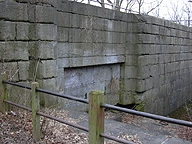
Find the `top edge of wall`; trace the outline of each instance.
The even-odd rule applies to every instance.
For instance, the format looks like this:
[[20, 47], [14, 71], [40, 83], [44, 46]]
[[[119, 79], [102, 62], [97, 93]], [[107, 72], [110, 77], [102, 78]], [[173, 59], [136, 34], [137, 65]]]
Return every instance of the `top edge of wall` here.
[[177, 24], [169, 20], [164, 19], [155, 17], [154, 16], [144, 15], [129, 13], [121, 12], [114, 10], [109, 9], [91, 5], [86, 4], [72, 1], [64, 0], [0, 0], [0, 4], [3, 3], [9, 4], [10, 3], [25, 3], [34, 5], [49, 6], [53, 7], [58, 10], [57, 11], [70, 13], [75, 14], [84, 15], [92, 17], [98, 17], [107, 19], [112, 20], [127, 22], [134, 23], [145, 23], [154, 25], [158, 25], [168, 27], [175, 29], [179, 29], [181, 30], [188, 31], [192, 32], [192, 28], [183, 25]]

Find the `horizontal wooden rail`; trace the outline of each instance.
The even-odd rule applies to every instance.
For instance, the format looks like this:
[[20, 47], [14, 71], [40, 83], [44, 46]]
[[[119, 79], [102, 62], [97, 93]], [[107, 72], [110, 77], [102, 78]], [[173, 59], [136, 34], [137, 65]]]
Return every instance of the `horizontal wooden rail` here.
[[[36, 91], [39, 92], [48, 94], [59, 97], [68, 99], [84, 103], [88, 104], [88, 100], [86, 99], [76, 97], [68, 95], [64, 95], [54, 92], [53, 92], [46, 90], [38, 88], [36, 88]], [[31, 87], [30, 86], [26, 86], [24, 85], [11, 82], [3, 80], [2, 83], [7, 84], [8, 84], [19, 87], [24, 88], [31, 90]]]
[[[135, 144], [132, 142], [127, 141], [116, 137], [108, 135], [109, 134], [104, 133], [104, 108], [111, 109], [131, 114], [145, 117], [157, 120], [165, 121], [167, 122], [185, 126], [192, 127], [192, 122], [181, 120], [166, 117], [148, 113], [133, 110], [119, 107], [103, 103], [103, 92], [99, 91], [91, 91], [89, 94], [89, 100], [67, 95], [63, 95], [58, 93], [53, 92], [38, 88], [38, 86], [37, 87], [33, 87], [33, 83], [32, 82], [32, 87], [26, 86], [24, 86], [24, 85], [6, 81], [5, 74], [2, 75], [3, 79], [1, 80], [1, 84], [3, 88], [3, 98], [0, 99], [5, 103], [10, 104], [23, 109], [30, 111], [30, 112], [35, 111], [35, 115], [43, 116], [56, 121], [63, 123], [82, 130], [89, 132], [89, 143], [91, 144], [94, 142], [102, 144], [104, 143], [104, 139], [102, 138], [105, 138], [113, 140], [117, 142], [129, 144]], [[38, 105], [35, 104], [39, 103], [38, 92], [40, 92], [72, 100], [84, 103], [89, 104], [89, 128], [84, 127], [79, 125], [68, 122], [57, 118], [41, 112], [38, 110]], [[23, 106], [9, 101], [7, 99], [7, 93], [5, 84], [8, 84], [32, 90], [32, 95], [33, 97], [32, 102], [35, 102], [32, 106], [37, 108], [33, 110], [29, 108]], [[0, 107], [2, 110], [0, 111], [4, 111], [4, 109], [6, 108]], [[35, 82], [34, 84], [39, 85]]]
[[128, 113], [136, 115], [145, 117], [157, 120], [165, 121], [167, 122], [176, 124], [185, 126], [192, 127], [192, 122], [181, 120], [170, 118], [162, 116], [157, 115], [144, 112], [137, 111], [129, 109], [119, 107], [107, 104], [101, 104], [100, 106], [104, 108], [112, 109], [115, 110]]
[[118, 138], [104, 133], [100, 133], [100, 136], [111, 140], [125, 144], [137, 144], [135, 143], [131, 142]]
[[[75, 124], [65, 121], [61, 119], [59, 119], [55, 117], [49, 115], [41, 112], [37, 112], [38, 115], [43, 116], [48, 118], [59, 122], [64, 124], [69, 125], [76, 128], [80, 129], [87, 132], [89, 131], [88, 128], [81, 126], [77, 124]], [[12, 102], [7, 100], [4, 100], [4, 102], [9, 104], [20, 108], [26, 110], [30, 112], [32, 112], [32, 109], [29, 108], [18, 104]]]

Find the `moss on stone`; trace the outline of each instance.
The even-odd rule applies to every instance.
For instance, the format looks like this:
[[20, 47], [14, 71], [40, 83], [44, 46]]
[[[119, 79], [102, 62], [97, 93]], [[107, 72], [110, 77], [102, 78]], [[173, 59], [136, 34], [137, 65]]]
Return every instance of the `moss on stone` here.
[[142, 103], [140, 104], [139, 104], [134, 108], [138, 111], [140, 111], [144, 112], [144, 104]]

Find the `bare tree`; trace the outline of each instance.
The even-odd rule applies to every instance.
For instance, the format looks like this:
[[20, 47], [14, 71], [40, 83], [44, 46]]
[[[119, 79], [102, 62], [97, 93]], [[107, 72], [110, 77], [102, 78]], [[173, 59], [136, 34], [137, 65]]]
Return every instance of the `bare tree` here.
[[[159, 1], [159, 0], [152, 2], [151, 3], [151, 9], [147, 11], [149, 12], [145, 13], [148, 14], [154, 11], [155, 9], [155, 16], [159, 17], [160, 15], [160, 6], [164, 0]], [[154, 14], [154, 13], [153, 12], [153, 14]]]
[[179, 6], [179, 4], [178, 0], [173, 2], [172, 0], [170, 3], [170, 7], [168, 8], [169, 18], [171, 20], [176, 23], [181, 24], [182, 22], [183, 16], [183, 12]]
[[141, 13], [141, 9], [144, 3], [144, 0], [137, 0], [138, 6], [138, 11], [140, 15]]
[[125, 7], [125, 12], [131, 12], [133, 7], [134, 6], [136, 1], [134, 0], [127, 0], [126, 9]]
[[104, 0], [97, 0], [98, 3], [100, 3], [101, 7], [105, 8], [105, 5]]
[[191, 24], [191, 18], [192, 8], [190, 4], [192, 4], [192, 3], [188, 3], [191, 1], [189, 1], [185, 3], [184, 1], [182, 2], [178, 0], [170, 3], [171, 7], [168, 8], [169, 12], [169, 19], [176, 23], [181, 24], [185, 24], [183, 25], [190, 26]]
[[183, 6], [183, 10], [186, 15], [185, 19], [184, 17], [185, 21], [186, 22], [188, 23], [185, 25], [190, 26], [191, 24], [191, 8], [188, 3], [185, 3], [184, 8]]
[[[142, 9], [144, 5], [147, 0], [70, 0], [72, 1], [83, 2], [89, 4], [98, 5], [98, 3], [101, 7], [106, 8], [110, 8], [114, 10], [120, 11], [122, 10], [126, 12], [135, 12], [141, 14], [142, 14]], [[143, 13], [148, 14], [152, 12], [157, 9], [159, 10], [157, 11], [160, 11], [159, 7], [163, 1], [164, 0], [157, 0], [159, 1], [154, 0], [155, 4], [151, 5], [151, 9], [146, 12]], [[133, 7], [135, 9], [137, 6], [138, 10], [134, 10], [133, 11]]]

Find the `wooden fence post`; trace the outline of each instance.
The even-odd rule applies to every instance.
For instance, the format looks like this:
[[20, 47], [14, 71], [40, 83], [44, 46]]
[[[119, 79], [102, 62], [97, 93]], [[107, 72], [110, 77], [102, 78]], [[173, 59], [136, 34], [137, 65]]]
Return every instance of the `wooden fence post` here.
[[104, 109], [100, 107], [100, 104], [103, 103], [103, 97], [104, 93], [101, 91], [91, 91], [89, 94], [89, 144], [104, 144], [104, 138], [102, 137], [100, 137], [100, 133], [103, 133], [104, 131]]
[[7, 76], [6, 73], [2, 73], [0, 77], [0, 111], [3, 113], [7, 111], [8, 109], [8, 104], [3, 102], [5, 100], [7, 100], [7, 88], [6, 84], [5, 84], [1, 81], [6, 80], [7, 80]]
[[35, 113], [40, 110], [39, 95], [37, 91], [36, 92], [36, 88], [39, 88], [39, 84], [36, 82], [32, 82], [32, 87], [31, 91], [32, 95], [32, 116], [33, 132], [33, 139], [37, 141], [41, 140], [40, 139], [40, 116]]

